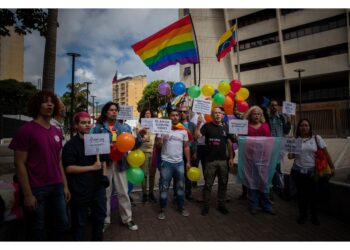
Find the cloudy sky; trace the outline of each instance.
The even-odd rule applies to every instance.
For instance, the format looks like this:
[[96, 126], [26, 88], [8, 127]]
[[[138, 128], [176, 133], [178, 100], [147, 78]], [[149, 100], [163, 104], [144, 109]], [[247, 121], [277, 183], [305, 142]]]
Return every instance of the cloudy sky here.
[[[71, 57], [67, 56], [66, 52], [76, 52], [82, 55], [76, 59], [75, 82], [90, 81], [94, 83], [90, 86], [92, 94], [97, 96], [97, 100], [101, 103], [112, 99], [111, 84], [114, 74], [118, 69], [118, 78], [128, 76], [147, 75], [148, 82], [159, 79], [179, 81], [179, 65], [171, 66], [159, 71], [151, 72], [129, 46], [149, 36], [178, 19], [178, 9], [59, 9], [59, 26], [57, 36], [57, 49], [55, 93], [61, 95], [67, 91], [66, 85], [71, 82]], [[42, 75], [44, 48], [45, 40], [37, 32], [25, 37], [24, 71], [25, 80], [37, 84], [38, 80]]]

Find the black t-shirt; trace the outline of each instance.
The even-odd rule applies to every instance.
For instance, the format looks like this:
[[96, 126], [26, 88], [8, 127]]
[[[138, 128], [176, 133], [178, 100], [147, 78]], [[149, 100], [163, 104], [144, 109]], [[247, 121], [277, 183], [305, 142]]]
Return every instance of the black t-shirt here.
[[205, 151], [205, 158], [207, 162], [210, 162], [216, 160], [227, 160], [226, 151], [227, 140], [229, 137], [228, 131], [229, 132], [228, 128], [226, 124], [221, 125], [217, 125], [211, 122], [203, 125], [200, 131], [203, 136], [205, 136], [205, 146], [206, 144]]
[[[102, 169], [101, 170], [91, 171], [86, 172], [78, 174], [67, 174], [67, 179], [69, 188], [72, 195], [72, 199], [79, 201], [89, 201], [93, 197], [94, 193], [102, 187], [101, 179], [103, 178]], [[62, 156], [62, 161], [64, 168], [66, 168], [71, 165], [74, 165], [82, 167], [89, 166], [93, 165], [96, 161], [96, 155], [85, 156], [84, 149], [84, 140], [77, 135], [65, 144], [63, 149]], [[101, 154], [100, 160], [104, 161], [106, 156]]]

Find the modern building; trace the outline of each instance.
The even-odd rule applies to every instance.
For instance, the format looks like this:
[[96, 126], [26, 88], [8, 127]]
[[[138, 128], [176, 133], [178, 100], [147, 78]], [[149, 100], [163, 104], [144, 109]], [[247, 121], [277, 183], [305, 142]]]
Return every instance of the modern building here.
[[146, 87], [147, 83], [147, 77], [144, 75], [138, 75], [140, 76], [131, 77], [127, 77], [120, 79], [118, 79], [115, 84], [114, 82], [112, 85], [113, 97], [113, 101], [118, 103], [119, 105], [132, 106], [133, 106], [133, 115], [136, 120], [139, 116], [139, 112], [137, 110], [137, 104], [142, 97], [144, 88]]
[[[280, 103], [284, 100], [291, 101], [298, 104], [301, 102], [301, 115], [297, 112], [297, 119], [302, 116], [310, 119], [317, 133], [325, 136], [342, 137], [350, 135], [349, 109], [350, 61], [349, 47], [350, 45], [349, 10], [345, 9], [180, 9], [180, 17], [191, 14], [196, 34], [200, 58], [200, 67], [196, 65], [196, 80], [202, 84], [209, 83], [215, 86], [221, 80], [240, 79], [243, 86], [250, 90], [249, 104], [261, 104], [263, 97], [278, 99]], [[238, 44], [230, 54], [218, 62], [215, 55], [216, 44], [223, 33], [236, 23], [238, 27]], [[194, 65], [180, 65], [180, 79], [188, 85], [194, 84]], [[301, 85], [301, 100], [299, 100], [299, 85]], [[298, 69], [301, 69], [299, 78]], [[299, 112], [299, 104], [296, 108]]]
[[14, 79], [18, 81], [23, 81], [24, 55], [24, 36], [19, 35], [14, 32], [14, 28], [10, 26], [10, 36], [0, 36], [0, 80], [10, 79]]

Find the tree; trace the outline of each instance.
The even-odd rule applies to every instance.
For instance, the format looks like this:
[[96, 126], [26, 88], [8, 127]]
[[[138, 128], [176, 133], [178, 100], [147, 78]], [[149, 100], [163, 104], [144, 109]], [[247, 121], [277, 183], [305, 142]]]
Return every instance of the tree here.
[[9, 79], [5, 80], [0, 80], [0, 113], [5, 114], [27, 114], [27, 105], [29, 100], [37, 91], [36, 87], [32, 83], [28, 82], [19, 82], [13, 79]]
[[[87, 109], [86, 105], [87, 89], [87, 83], [83, 82], [85, 83], [75, 83], [74, 86], [74, 93], [75, 99], [74, 104], [75, 102], [74, 112], [83, 111]], [[65, 105], [68, 112], [69, 113], [71, 109], [71, 91], [67, 92], [65, 92], [62, 97], [62, 100]], [[68, 83], [67, 88], [71, 90], [73, 84], [69, 84]], [[92, 102], [88, 104], [92, 105]], [[89, 90], [89, 94], [90, 96], [90, 92]]]
[[[167, 97], [162, 95], [158, 92], [158, 87], [160, 83], [165, 82], [162, 80], [155, 80], [148, 84], [145, 88], [143, 92], [143, 95], [141, 99], [138, 103], [137, 105], [137, 109], [140, 113], [143, 109], [147, 108], [151, 109], [152, 112], [157, 112], [158, 114], [161, 110], [161, 107], [165, 105], [169, 101], [172, 96], [171, 97]], [[173, 83], [174, 82], [166, 82], [172, 87]]]
[[10, 10], [6, 9], [0, 9], [0, 36], [11, 36], [8, 27], [13, 25], [16, 33], [23, 35], [30, 33], [35, 30], [39, 31], [41, 36], [44, 36], [46, 40], [45, 45], [44, 61], [43, 70], [43, 89], [48, 90], [54, 92], [55, 73], [56, 49], [57, 31], [58, 23], [57, 19], [58, 13], [58, 9], [49, 9], [48, 14], [41, 9], [18, 9], [14, 12]]

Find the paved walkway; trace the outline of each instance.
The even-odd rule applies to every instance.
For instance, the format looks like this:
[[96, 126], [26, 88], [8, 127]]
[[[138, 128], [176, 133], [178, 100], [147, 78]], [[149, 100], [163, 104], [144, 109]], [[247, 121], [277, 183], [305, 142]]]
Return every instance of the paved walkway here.
[[[315, 226], [310, 223], [303, 225], [296, 224], [297, 212], [296, 201], [285, 201], [276, 197], [274, 207], [277, 212], [277, 216], [272, 216], [265, 213], [261, 212], [253, 216], [248, 211], [246, 201], [240, 201], [236, 199], [240, 193], [240, 186], [231, 182], [228, 189], [228, 200], [227, 207], [230, 212], [228, 215], [222, 215], [216, 208], [216, 196], [217, 186], [215, 186], [212, 195], [212, 205], [208, 215], [204, 217], [200, 215], [200, 211], [201, 203], [193, 201], [186, 201], [185, 206], [190, 213], [190, 217], [183, 217], [176, 211], [176, 207], [172, 203], [172, 190], [169, 190], [170, 198], [170, 202], [167, 210], [166, 219], [162, 221], [157, 219], [159, 208], [159, 204], [141, 203], [141, 192], [134, 192], [133, 195], [136, 205], [133, 209], [133, 214], [134, 220], [139, 226], [139, 231], [131, 231], [121, 224], [117, 213], [113, 213], [112, 223], [105, 232], [105, 240], [108, 241], [350, 241], [350, 226], [335, 218], [324, 214], [320, 214], [321, 226]], [[193, 190], [194, 197], [201, 198], [201, 186]]]

